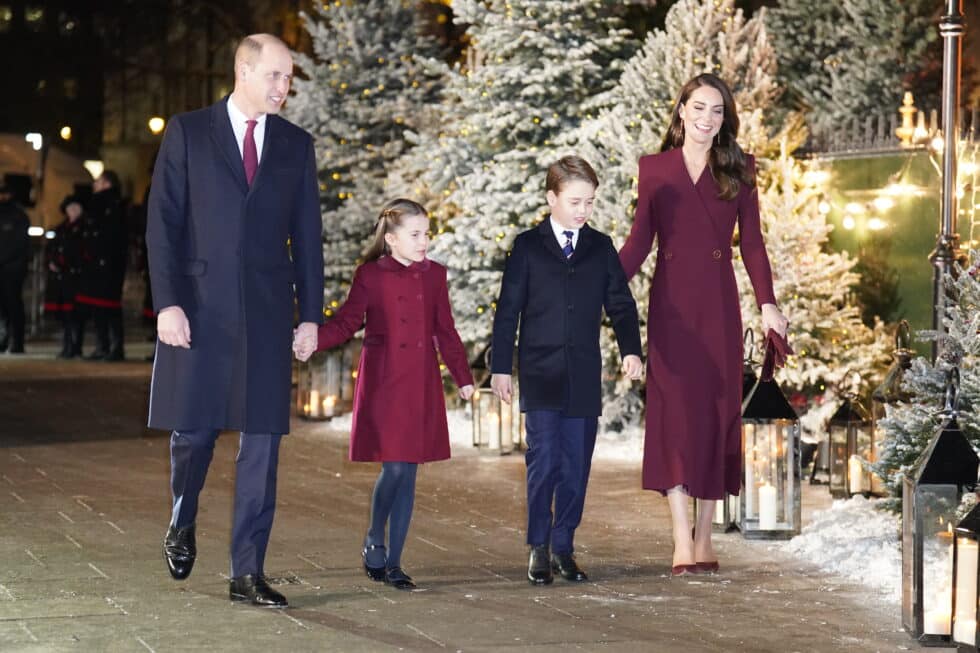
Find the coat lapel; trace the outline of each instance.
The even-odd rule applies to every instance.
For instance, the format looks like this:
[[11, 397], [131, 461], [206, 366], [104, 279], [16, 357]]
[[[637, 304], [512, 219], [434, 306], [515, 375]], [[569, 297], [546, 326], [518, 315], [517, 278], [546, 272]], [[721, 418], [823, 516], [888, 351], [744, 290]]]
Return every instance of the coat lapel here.
[[[274, 167], [274, 163], [270, 163], [278, 153], [283, 144], [279, 140], [285, 140], [285, 136], [281, 136], [279, 117], [268, 113], [265, 120], [265, 131], [262, 152], [258, 168], [250, 190], [254, 190], [261, 182], [265, 178], [269, 176], [268, 168]], [[262, 171], [266, 171], [264, 175]]]
[[595, 231], [586, 224], [579, 230], [578, 241], [571, 256], [570, 261], [574, 262], [581, 259], [594, 244]]
[[711, 210], [709, 199], [704, 196], [708, 191], [712, 188], [716, 196], [718, 192], [717, 184], [712, 176], [710, 168], [706, 166], [697, 182], [692, 182], [684, 161], [683, 154], [680, 147], [675, 148], [678, 172], [684, 187], [689, 189], [696, 201], [703, 209], [703, 218], [706, 222], [717, 243], [722, 244], [724, 239], [720, 238], [719, 227]]
[[211, 136], [237, 182], [243, 193], [248, 193], [248, 186], [245, 175], [242, 159], [227, 111], [226, 103], [230, 99], [227, 97], [211, 106]]
[[560, 247], [550, 223], [550, 217], [543, 220], [539, 225], [538, 230], [539, 234], [542, 238], [544, 247], [555, 256], [564, 263], [569, 263]]

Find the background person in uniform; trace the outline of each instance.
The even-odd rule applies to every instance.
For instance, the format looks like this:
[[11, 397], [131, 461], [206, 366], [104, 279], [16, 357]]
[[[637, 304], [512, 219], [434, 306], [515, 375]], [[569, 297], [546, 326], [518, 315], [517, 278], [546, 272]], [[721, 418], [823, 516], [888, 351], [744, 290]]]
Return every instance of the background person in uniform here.
[[126, 207], [120, 192], [119, 177], [113, 170], [105, 170], [93, 183], [93, 193], [86, 208], [83, 247], [85, 261], [76, 300], [84, 322], [90, 316], [94, 324], [97, 348], [86, 358], [92, 360], [120, 361], [124, 359], [122, 308], [122, 289], [125, 273], [128, 245], [126, 225]]
[[25, 315], [23, 297], [23, 288], [27, 273], [30, 254], [29, 220], [25, 212], [15, 201], [11, 189], [4, 185], [0, 189], [0, 318], [3, 322], [3, 333], [0, 337], [0, 350], [15, 353], [24, 353]]
[[44, 305], [44, 314], [59, 320], [63, 327], [62, 346], [58, 358], [73, 358], [81, 355], [80, 334], [75, 305], [75, 298], [81, 267], [82, 230], [83, 226], [83, 206], [81, 198], [75, 195], [69, 195], [61, 202], [61, 209], [66, 219], [54, 229], [54, 238], [48, 240], [45, 246], [45, 260], [47, 272]]
[[158, 342], [151, 387], [149, 427], [170, 430], [173, 510], [163, 548], [170, 573], [176, 580], [188, 577], [196, 557], [195, 524], [199, 494], [203, 486], [219, 429], [241, 432], [236, 468], [229, 598], [267, 607], [286, 607], [287, 599], [267, 585], [264, 564], [275, 508], [278, 454], [281, 436], [289, 431], [294, 300], [298, 300], [298, 338], [314, 341], [323, 315], [323, 279], [322, 228], [312, 135], [276, 115], [287, 98], [294, 66], [288, 48], [275, 36], [260, 34], [244, 38], [236, 52], [234, 93], [209, 107], [171, 118], [155, 166], [148, 206], [147, 244], [153, 296], [158, 315]]

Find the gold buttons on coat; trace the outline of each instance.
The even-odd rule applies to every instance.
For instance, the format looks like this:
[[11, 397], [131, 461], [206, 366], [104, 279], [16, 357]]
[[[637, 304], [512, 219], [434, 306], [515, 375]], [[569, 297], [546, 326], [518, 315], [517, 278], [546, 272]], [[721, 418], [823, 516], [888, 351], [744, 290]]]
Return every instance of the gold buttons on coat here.
[[717, 249], [714, 249], [712, 253], [712, 257], [716, 260], [722, 259], [721, 258], [722, 254], [721, 250]]

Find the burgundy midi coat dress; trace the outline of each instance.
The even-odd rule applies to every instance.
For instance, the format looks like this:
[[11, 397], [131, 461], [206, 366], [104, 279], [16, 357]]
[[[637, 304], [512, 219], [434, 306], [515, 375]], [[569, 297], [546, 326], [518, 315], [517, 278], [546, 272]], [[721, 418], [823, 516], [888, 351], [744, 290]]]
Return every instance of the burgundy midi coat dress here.
[[[719, 188], [707, 165], [696, 183], [691, 180], [679, 148], [641, 158], [639, 162], [638, 201], [631, 232], [619, 255], [628, 279], [633, 277], [650, 252], [655, 236], [659, 244], [649, 300], [646, 424], [642, 487], [663, 492], [681, 484], [692, 497], [721, 500], [726, 493], [739, 494], [742, 462], [741, 440], [742, 332], [739, 298], [732, 261], [732, 239], [736, 222], [739, 228], [741, 256], [752, 283], [758, 305], [775, 302], [771, 270], [761, 231], [757, 188], [742, 183], [737, 197], [729, 201], [719, 199]], [[755, 161], [749, 156], [749, 171], [754, 175]]]
[[455, 329], [448, 293], [445, 268], [428, 259], [405, 266], [388, 255], [358, 267], [346, 301], [333, 318], [318, 329], [318, 350], [329, 349], [347, 341], [364, 325], [364, 338], [354, 395], [351, 437], [349, 456], [352, 461], [422, 463], [450, 458], [450, 451], [443, 386], [437, 355], [438, 350], [458, 386], [473, 384], [464, 346]]

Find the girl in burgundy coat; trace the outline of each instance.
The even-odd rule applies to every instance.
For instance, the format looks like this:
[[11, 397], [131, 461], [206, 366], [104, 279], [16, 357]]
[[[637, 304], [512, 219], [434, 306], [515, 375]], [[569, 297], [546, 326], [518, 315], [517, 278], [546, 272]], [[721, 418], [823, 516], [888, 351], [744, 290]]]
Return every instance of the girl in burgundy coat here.
[[752, 283], [765, 332], [771, 328], [785, 337], [787, 322], [775, 303], [771, 270], [762, 235], [753, 158], [742, 151], [736, 141], [739, 124], [731, 91], [720, 78], [704, 73], [687, 82], [681, 91], [660, 153], [640, 158], [637, 207], [631, 232], [619, 255], [628, 279], [636, 273], [651, 250], [655, 236], [658, 241], [656, 269], [650, 291], [648, 327], [648, 365], [643, 487], [666, 494], [672, 515], [674, 546], [672, 574], [718, 571], [718, 563], [710, 541], [714, 501], [702, 502], [693, 536], [688, 516], [688, 496], [710, 500], [740, 493], [741, 443], [742, 329], [739, 300], [732, 262], [732, 235], [737, 222], [741, 256]]
[[[444, 267], [425, 258], [428, 244], [428, 218], [424, 208], [411, 200], [397, 199], [388, 203], [380, 214], [373, 241], [364, 254], [365, 262], [356, 270], [349, 296], [334, 318], [319, 328], [317, 350], [333, 348], [349, 339], [364, 325], [364, 337], [354, 397], [350, 450], [352, 461], [383, 462], [373, 493], [370, 525], [362, 551], [364, 568], [369, 577], [401, 589], [415, 588], [411, 578], [400, 569], [400, 556], [408, 531], [414, 500], [417, 463], [449, 459], [450, 450], [441, 376], [437, 356], [438, 349], [466, 401], [473, 395], [473, 381], [463, 344], [454, 327]], [[386, 524], [389, 541], [385, 547]]]

